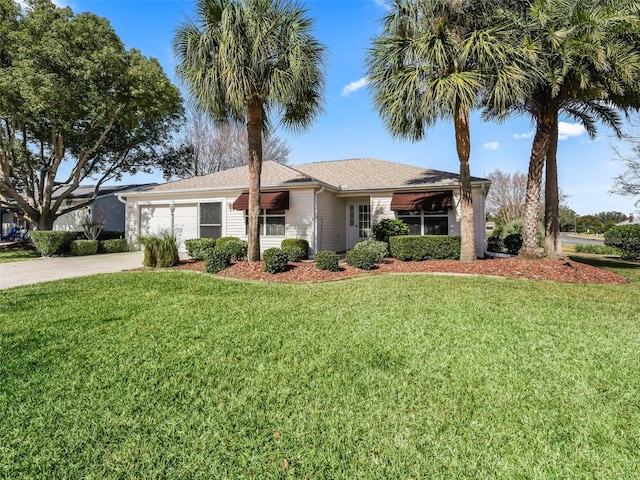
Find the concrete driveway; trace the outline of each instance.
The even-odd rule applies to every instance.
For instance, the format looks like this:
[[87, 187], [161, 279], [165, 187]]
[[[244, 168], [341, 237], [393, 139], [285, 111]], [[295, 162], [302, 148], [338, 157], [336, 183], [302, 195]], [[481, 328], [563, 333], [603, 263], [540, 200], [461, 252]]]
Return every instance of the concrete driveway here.
[[142, 267], [143, 256], [142, 252], [125, 252], [127, 253], [104, 254], [74, 257], [64, 257], [42, 258], [27, 261], [15, 262], [0, 264], [0, 290], [18, 286], [103, 273], [113, 273]]

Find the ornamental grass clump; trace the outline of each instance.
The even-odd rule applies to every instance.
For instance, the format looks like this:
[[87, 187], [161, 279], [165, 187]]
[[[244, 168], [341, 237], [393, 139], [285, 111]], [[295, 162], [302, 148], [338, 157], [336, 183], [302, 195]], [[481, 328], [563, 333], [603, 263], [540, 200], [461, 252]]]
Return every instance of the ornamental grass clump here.
[[79, 239], [71, 242], [70, 247], [70, 251], [73, 255], [78, 256], [95, 255], [98, 251], [98, 240], [87, 240]]
[[161, 268], [166, 268], [174, 266], [179, 262], [179, 257], [178, 253], [177, 240], [175, 235], [169, 232], [161, 232], [157, 234], [147, 237], [141, 237], [140, 241], [144, 247], [144, 252], [143, 265], [148, 267]]
[[274, 274], [281, 273], [285, 271], [287, 267], [288, 261], [288, 256], [282, 249], [276, 248], [271, 248], [263, 251], [263, 271]]
[[339, 272], [339, 258], [337, 253], [332, 251], [328, 251], [324, 250], [316, 253], [314, 260], [315, 265], [318, 269], [333, 272]]

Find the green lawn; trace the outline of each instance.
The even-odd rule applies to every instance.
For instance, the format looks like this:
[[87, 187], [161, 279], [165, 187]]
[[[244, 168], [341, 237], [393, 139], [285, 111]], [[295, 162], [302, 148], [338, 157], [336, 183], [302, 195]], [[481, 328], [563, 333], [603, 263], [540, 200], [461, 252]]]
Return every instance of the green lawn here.
[[22, 261], [34, 259], [40, 257], [40, 255], [37, 251], [33, 250], [0, 250], [0, 263], [6, 263]]
[[324, 284], [286, 285], [227, 281], [189, 272], [130, 272], [64, 281], [0, 291], [0, 478], [310, 478], [314, 479], [495, 478], [640, 478], [640, 267], [621, 263], [615, 269], [633, 281], [617, 286], [567, 285], [544, 282], [427, 275], [375, 276]]

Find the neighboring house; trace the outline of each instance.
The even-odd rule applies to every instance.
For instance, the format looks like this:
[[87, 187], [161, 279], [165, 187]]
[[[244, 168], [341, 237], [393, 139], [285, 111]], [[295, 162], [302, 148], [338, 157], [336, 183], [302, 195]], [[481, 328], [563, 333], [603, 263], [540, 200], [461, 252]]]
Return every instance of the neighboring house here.
[[[399, 218], [409, 224], [412, 234], [460, 235], [459, 175], [380, 160], [366, 158], [310, 163], [290, 167], [272, 162], [263, 162], [261, 181], [261, 250], [279, 246], [284, 238], [300, 238], [308, 240], [312, 254], [321, 250], [344, 251], [351, 248], [359, 241], [371, 237], [371, 224], [384, 218]], [[187, 238], [233, 236], [246, 239], [249, 176], [247, 166], [232, 169], [119, 194], [119, 198], [126, 198], [127, 212], [126, 234], [130, 240], [172, 228], [179, 238], [181, 251]], [[474, 208], [476, 255], [482, 257], [485, 250], [485, 200], [491, 180], [472, 177], [472, 190]]]
[[628, 219], [622, 222], [616, 224], [616, 226], [632, 225], [639, 224], [640, 224], [640, 217], [634, 217], [632, 214]]
[[[95, 223], [102, 223], [104, 231], [125, 231], [125, 205], [118, 198], [118, 194], [134, 189], [138, 189], [156, 184], [145, 184], [143, 185], [102, 186], [96, 199], [90, 204], [79, 209], [62, 215], [54, 221], [53, 230], [84, 231], [83, 224], [88, 220]], [[62, 209], [85, 202], [93, 196], [95, 186], [79, 186], [62, 205]]]

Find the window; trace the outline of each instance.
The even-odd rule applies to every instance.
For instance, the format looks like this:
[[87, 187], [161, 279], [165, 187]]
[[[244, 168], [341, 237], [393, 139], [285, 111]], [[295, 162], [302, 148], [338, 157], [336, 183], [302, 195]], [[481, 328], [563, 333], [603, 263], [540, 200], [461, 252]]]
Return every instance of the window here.
[[[285, 236], [285, 209], [261, 209], [259, 217], [259, 232], [261, 236]], [[246, 232], [248, 235], [248, 211], [245, 211], [245, 220]]]
[[358, 232], [359, 238], [368, 238], [370, 235], [371, 222], [370, 205], [368, 204], [362, 204], [358, 206]]
[[222, 236], [222, 202], [217, 202], [213, 203], [200, 203], [200, 238], [218, 238]]
[[398, 218], [404, 221], [409, 227], [410, 231], [410, 235], [448, 235], [448, 215], [443, 212], [439, 212], [435, 213], [419, 211], [398, 211]]

